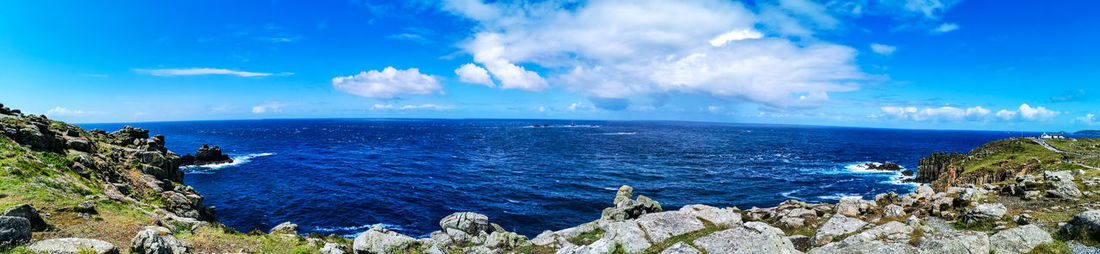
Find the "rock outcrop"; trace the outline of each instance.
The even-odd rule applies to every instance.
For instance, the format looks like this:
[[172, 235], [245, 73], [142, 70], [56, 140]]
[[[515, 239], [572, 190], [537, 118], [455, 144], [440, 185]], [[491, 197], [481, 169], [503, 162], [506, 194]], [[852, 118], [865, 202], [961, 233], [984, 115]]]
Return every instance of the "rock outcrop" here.
[[188, 154], [184, 155], [179, 159], [182, 166], [193, 165], [203, 165], [227, 163], [234, 161], [227, 155], [223, 154], [221, 148], [217, 146], [210, 147], [208, 144], [204, 144], [196, 151], [195, 155]]
[[28, 204], [22, 204], [14, 206], [8, 208], [3, 212], [3, 216], [10, 216], [26, 218], [30, 223], [32, 231], [42, 231], [48, 229], [49, 225], [43, 220], [37, 210], [32, 206]]
[[30, 241], [32, 236], [31, 224], [30, 221], [22, 217], [4, 216], [0, 216], [0, 248], [22, 245]]
[[187, 245], [176, 238], [175, 236], [171, 235], [171, 231], [166, 228], [160, 227], [148, 227], [137, 234], [131, 241], [130, 253], [153, 254], [179, 254], [188, 253]]
[[58, 239], [51, 239], [39, 241], [27, 246], [27, 249], [39, 253], [62, 254], [84, 254], [89, 252], [99, 254], [120, 254], [119, 250], [115, 245], [101, 240], [80, 238], [60, 238]]

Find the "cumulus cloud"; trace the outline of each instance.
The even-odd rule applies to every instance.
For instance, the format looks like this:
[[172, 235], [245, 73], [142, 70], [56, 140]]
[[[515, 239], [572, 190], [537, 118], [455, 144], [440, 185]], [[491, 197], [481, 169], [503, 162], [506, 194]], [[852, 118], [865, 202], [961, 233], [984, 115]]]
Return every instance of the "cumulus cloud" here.
[[1095, 114], [1090, 113], [1083, 116], [1077, 117], [1075, 120], [1076, 122], [1084, 124], [1091, 126], [1096, 125], [1100, 125], [1100, 121], [1097, 120]]
[[1048, 120], [1059, 114], [1061, 112], [1049, 110], [1042, 106], [1032, 107], [1027, 104], [1022, 104], [1018, 109], [1010, 111], [1008, 110], [1001, 110], [996, 113], [997, 117], [1007, 121], [1015, 120], [1044, 121]]
[[257, 72], [237, 71], [225, 69], [211, 68], [169, 68], [167, 69], [134, 69], [135, 72], [144, 73], [156, 76], [182, 76], [205, 75], [231, 75], [243, 77], [260, 77], [276, 75], [281, 76], [291, 75], [294, 73], [267, 73]]
[[371, 98], [392, 98], [399, 95], [410, 94], [428, 94], [443, 90], [437, 78], [430, 75], [421, 74], [417, 68], [412, 68], [405, 70], [398, 70], [392, 67], [387, 67], [381, 71], [373, 70], [362, 72], [356, 75], [344, 77], [337, 77], [332, 79], [332, 84], [336, 89], [350, 94]]
[[[1035, 121], [1043, 121], [1048, 120], [1060, 112], [1049, 110], [1041, 106], [1033, 108], [1025, 103], [1015, 110], [1002, 109], [991, 115], [993, 111], [979, 106], [968, 108], [961, 108], [948, 106], [938, 107], [927, 107], [921, 108], [909, 106], [910, 107], [888, 106], [880, 107], [881, 115], [897, 119], [904, 119], [916, 121], [961, 121], [965, 120], [974, 121], [981, 121], [988, 120], [992, 117], [1005, 121], [1014, 121], [1018, 120]], [[870, 118], [878, 118], [880, 115], [871, 115]]]
[[[477, 22], [476, 33], [459, 46], [505, 88], [538, 91], [548, 88], [548, 80], [592, 98], [624, 99], [632, 96], [673, 92], [704, 94], [732, 100], [744, 100], [772, 107], [812, 105], [828, 98], [827, 93], [853, 91], [866, 76], [853, 61], [857, 51], [849, 47], [816, 40], [795, 42], [788, 38], [767, 36], [755, 27], [765, 20], [740, 3], [731, 1], [702, 0], [682, 1], [660, 0], [627, 1], [623, 0], [595, 1], [579, 5], [563, 5], [557, 1], [518, 4], [504, 1], [487, 3], [477, 0], [444, 1], [442, 9]], [[804, 1], [788, 6], [795, 13], [810, 13], [819, 9]], [[552, 75], [545, 77], [531, 70], [536, 68]]]
[[871, 50], [875, 53], [882, 55], [891, 55], [897, 50], [897, 46], [883, 45], [885, 44], [872, 43], [870, 46]]
[[458, 75], [460, 81], [473, 84], [478, 84], [485, 85], [489, 87], [494, 87], [495, 85], [490, 76], [487, 70], [472, 63], [468, 63], [463, 65], [459, 68], [455, 70], [456, 75]]
[[51, 109], [46, 112], [46, 115], [53, 116], [72, 116], [83, 115], [89, 113], [82, 110], [77, 109], [77, 110], [70, 109], [63, 107], [58, 106], [52, 109]]
[[251, 111], [252, 113], [256, 114], [271, 113], [282, 112], [283, 105], [278, 102], [271, 102], [265, 104], [254, 106]]
[[960, 28], [957, 24], [951, 23], [944, 23], [939, 26], [935, 28], [930, 31], [932, 34], [941, 34], [949, 32], [954, 31]]
[[417, 105], [410, 105], [396, 106], [392, 104], [376, 104], [371, 107], [372, 110], [416, 110], [420, 109], [441, 110], [453, 109], [455, 107], [448, 105], [425, 104]]

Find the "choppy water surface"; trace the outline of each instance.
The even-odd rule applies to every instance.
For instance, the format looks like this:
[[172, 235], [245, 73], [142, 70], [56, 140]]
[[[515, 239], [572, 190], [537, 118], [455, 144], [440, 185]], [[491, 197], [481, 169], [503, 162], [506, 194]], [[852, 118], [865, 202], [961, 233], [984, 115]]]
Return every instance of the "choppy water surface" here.
[[[178, 153], [192, 153], [203, 143], [217, 144], [238, 160], [232, 164], [186, 169], [185, 183], [194, 187], [206, 197], [205, 204], [218, 207], [218, 220], [239, 230], [268, 229], [284, 221], [296, 222], [306, 232], [353, 235], [376, 224], [413, 236], [423, 236], [438, 228], [438, 220], [455, 211], [481, 212], [503, 227], [532, 237], [545, 229], [559, 229], [598, 219], [601, 209], [610, 205], [616, 188], [625, 184], [662, 203], [667, 210], [698, 203], [724, 207], [773, 206], [788, 198], [813, 202], [834, 201], [842, 196], [861, 195], [867, 198], [886, 191], [907, 192], [913, 187], [898, 183], [896, 174], [862, 170], [854, 165], [874, 161], [894, 161], [907, 168], [916, 169], [919, 158], [933, 151], [966, 151], [984, 143], [1020, 134], [1003, 132], [933, 131], [751, 125], [684, 122], [584, 122], [517, 120], [340, 120], [275, 120], [142, 123], [131, 124], [167, 136], [167, 147]], [[124, 124], [85, 124], [84, 128], [119, 129]], [[533, 124], [551, 124], [547, 127], [532, 128]]]

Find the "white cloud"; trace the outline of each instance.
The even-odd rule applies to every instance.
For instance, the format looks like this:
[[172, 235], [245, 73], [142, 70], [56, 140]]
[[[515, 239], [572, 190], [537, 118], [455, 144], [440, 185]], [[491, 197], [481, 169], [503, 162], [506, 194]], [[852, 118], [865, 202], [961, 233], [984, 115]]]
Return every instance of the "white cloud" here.
[[399, 95], [408, 94], [428, 94], [442, 90], [437, 78], [429, 75], [421, 74], [417, 68], [412, 68], [405, 70], [398, 70], [392, 67], [387, 67], [381, 71], [372, 70], [363, 72], [356, 75], [344, 77], [337, 77], [332, 79], [332, 84], [336, 89], [350, 94], [371, 98], [392, 98]]
[[957, 24], [951, 23], [944, 23], [930, 31], [933, 34], [941, 34], [949, 32], [954, 31], [960, 28]]
[[51, 109], [46, 112], [46, 115], [53, 116], [72, 116], [83, 115], [89, 113], [82, 110], [74, 110], [63, 107], [58, 106], [52, 109]]
[[1095, 114], [1090, 113], [1083, 116], [1077, 117], [1075, 120], [1076, 122], [1085, 124], [1091, 126], [1096, 125], [1100, 125], [1100, 121], [1097, 121], [1096, 116]]
[[538, 112], [545, 112], [545, 107], [543, 106], [539, 106], [537, 109]]
[[1049, 110], [1042, 106], [1032, 107], [1027, 104], [1023, 104], [1015, 110], [1001, 110], [996, 113], [996, 116], [1001, 119], [1007, 121], [1017, 120], [1038, 121], [1045, 121], [1050, 119], [1059, 114], [1061, 112]]
[[[705, 94], [733, 100], [748, 101], [774, 107], [813, 105], [827, 99], [827, 93], [853, 91], [866, 76], [854, 62], [857, 50], [819, 40], [802, 40], [796, 43], [787, 38], [769, 37], [754, 28], [765, 20], [739, 2], [708, 0], [677, 1], [667, 0], [630, 1], [622, 0], [598, 1], [566, 7], [559, 0], [531, 3], [494, 2], [488, 3], [477, 0], [453, 0], [443, 3], [443, 9], [477, 22], [476, 33], [459, 47], [466, 52], [506, 89], [543, 90], [548, 87], [547, 78], [569, 89], [597, 98], [625, 98], [641, 95], [672, 92]], [[814, 6], [790, 5], [804, 12], [818, 9]], [[531, 68], [544, 69], [551, 75], [545, 78]]]
[[872, 43], [870, 46], [871, 50], [876, 53], [882, 55], [891, 55], [897, 50], [897, 46], [883, 45], [885, 44]]
[[372, 110], [415, 110], [422, 109], [441, 110], [445, 110], [452, 109], [455, 107], [448, 105], [425, 104], [417, 105], [409, 105], [397, 106], [390, 104], [376, 104], [371, 107]]
[[463, 65], [459, 68], [454, 71], [458, 76], [460, 81], [473, 84], [478, 84], [485, 85], [489, 87], [495, 87], [495, 84], [492, 80], [487, 70], [472, 63], [468, 63]]
[[282, 76], [293, 75], [293, 73], [264, 73], [258, 72], [236, 71], [226, 69], [208, 68], [170, 68], [168, 69], [134, 69], [135, 72], [145, 73], [156, 76], [180, 76], [203, 75], [233, 75], [243, 77], [260, 77], [276, 75]]
[[595, 109], [594, 107], [589, 105], [582, 102], [575, 102], [577, 103], [572, 103], [567, 109], [570, 111], [593, 110]]
[[283, 105], [281, 103], [277, 102], [270, 102], [272, 103], [268, 103], [260, 105], [254, 106], [251, 111], [255, 114], [271, 113], [282, 112]]
[[[956, 107], [945, 106], [936, 108], [928, 107], [921, 109], [914, 107], [906, 107], [886, 106], [879, 109], [884, 115], [900, 119], [906, 119], [916, 121], [958, 121], [966, 119], [973, 120], [979, 120], [985, 118], [991, 111], [980, 106], [964, 109]], [[871, 118], [877, 118], [880, 116], [871, 114]]]
[[729, 42], [733, 41], [749, 39], [758, 39], [763, 37], [764, 35], [758, 31], [751, 29], [738, 29], [720, 35], [709, 41], [712, 46], [718, 47], [724, 45]]

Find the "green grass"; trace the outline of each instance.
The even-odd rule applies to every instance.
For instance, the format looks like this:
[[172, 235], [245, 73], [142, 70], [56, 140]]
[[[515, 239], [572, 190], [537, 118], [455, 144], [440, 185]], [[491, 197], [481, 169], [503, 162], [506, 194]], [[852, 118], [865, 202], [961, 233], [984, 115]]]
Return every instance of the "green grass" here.
[[1060, 150], [1067, 151], [1090, 154], [1100, 154], [1100, 138], [1077, 138], [1075, 139], [1049, 140], [1045, 141], [1050, 145]]
[[1059, 240], [1054, 240], [1053, 242], [1041, 244], [1035, 247], [1030, 251], [1026, 254], [1067, 254], [1072, 253], [1072, 251], [1067, 244]]
[[567, 239], [570, 243], [580, 246], [591, 244], [600, 239], [604, 236], [606, 232], [600, 228], [596, 228], [595, 230], [583, 233], [574, 237]]
[[985, 231], [989, 231], [993, 230], [996, 226], [995, 221], [981, 221], [969, 224], [963, 223], [961, 219], [952, 224], [952, 228], [959, 230]]
[[988, 143], [976, 148], [967, 154], [968, 158], [956, 163], [964, 168], [964, 174], [973, 171], [981, 169], [987, 169], [995, 172], [1002, 169], [1004, 165], [1027, 165], [1033, 163], [1037, 163], [1042, 168], [1047, 168], [1055, 164], [1062, 162], [1064, 158], [1062, 154], [1055, 153], [1027, 139], [1019, 138], [999, 140]]

